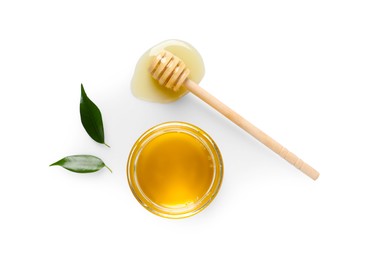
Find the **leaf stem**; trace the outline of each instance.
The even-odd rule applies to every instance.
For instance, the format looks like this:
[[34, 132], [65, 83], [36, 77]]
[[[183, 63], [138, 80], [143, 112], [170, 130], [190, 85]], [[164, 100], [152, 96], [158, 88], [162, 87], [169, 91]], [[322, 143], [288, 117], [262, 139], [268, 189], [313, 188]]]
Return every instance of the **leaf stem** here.
[[108, 144], [104, 143], [103, 144], [109, 148], [111, 148]]
[[106, 165], [105, 166], [112, 174], [112, 170]]

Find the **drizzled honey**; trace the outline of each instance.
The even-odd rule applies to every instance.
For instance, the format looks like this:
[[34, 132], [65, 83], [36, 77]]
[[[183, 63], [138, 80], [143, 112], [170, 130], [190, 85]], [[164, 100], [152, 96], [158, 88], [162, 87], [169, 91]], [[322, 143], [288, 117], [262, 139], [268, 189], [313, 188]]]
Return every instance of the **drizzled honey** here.
[[149, 69], [150, 65], [155, 57], [164, 49], [169, 51], [179, 57], [186, 65], [190, 70], [189, 78], [198, 84], [205, 74], [205, 70], [203, 61], [198, 51], [188, 43], [177, 40], [167, 40], [155, 46], [143, 54], [137, 63], [131, 83], [131, 90], [134, 96], [140, 99], [153, 102], [166, 103], [173, 102], [189, 92], [184, 87], [175, 92], [159, 85], [157, 81], [150, 76]]

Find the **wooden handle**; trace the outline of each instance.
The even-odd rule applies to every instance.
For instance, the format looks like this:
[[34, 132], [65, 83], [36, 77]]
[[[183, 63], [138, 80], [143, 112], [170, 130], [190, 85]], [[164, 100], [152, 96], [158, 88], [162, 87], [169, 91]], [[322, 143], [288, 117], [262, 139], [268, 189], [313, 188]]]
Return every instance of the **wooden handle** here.
[[298, 157], [262, 131], [241, 116], [209, 93], [194, 82], [188, 79], [182, 84], [184, 85], [188, 90], [208, 104], [251, 135], [287, 161], [301, 171], [314, 180], [315, 180], [319, 177], [319, 173], [313, 168]]

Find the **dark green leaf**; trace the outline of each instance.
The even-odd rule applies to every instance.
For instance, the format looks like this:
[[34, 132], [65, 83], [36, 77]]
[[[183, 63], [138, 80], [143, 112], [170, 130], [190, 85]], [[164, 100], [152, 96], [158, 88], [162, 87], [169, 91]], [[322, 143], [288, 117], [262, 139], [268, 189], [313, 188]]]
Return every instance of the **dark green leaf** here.
[[86, 131], [92, 139], [99, 143], [104, 144], [109, 147], [105, 142], [104, 137], [104, 130], [102, 117], [101, 113], [99, 109], [89, 98], [86, 93], [82, 84], [81, 83], [81, 88], [80, 111], [81, 121]]
[[71, 155], [73, 156], [68, 156], [50, 165], [51, 166], [56, 166], [54, 165], [61, 166], [70, 171], [78, 173], [90, 173], [95, 172], [105, 167], [111, 172], [111, 169], [105, 165], [105, 163], [99, 158], [95, 156], [89, 155]]

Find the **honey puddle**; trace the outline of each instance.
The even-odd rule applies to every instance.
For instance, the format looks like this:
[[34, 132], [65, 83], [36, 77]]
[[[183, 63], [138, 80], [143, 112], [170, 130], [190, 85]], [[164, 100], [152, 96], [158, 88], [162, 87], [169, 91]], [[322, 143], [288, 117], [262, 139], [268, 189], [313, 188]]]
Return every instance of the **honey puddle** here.
[[151, 76], [148, 69], [154, 57], [160, 53], [160, 51], [164, 49], [179, 57], [186, 65], [190, 70], [189, 79], [193, 80], [194, 82], [199, 83], [205, 74], [205, 70], [203, 61], [198, 51], [189, 44], [185, 42], [177, 40], [168, 40], [157, 45], [145, 52], [138, 62], [131, 82], [131, 89], [134, 96], [140, 99], [153, 102], [166, 103], [172, 102], [180, 98], [188, 92], [183, 86], [179, 91], [175, 92], [172, 90], [159, 85]]

